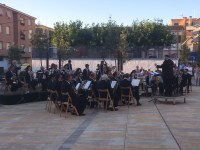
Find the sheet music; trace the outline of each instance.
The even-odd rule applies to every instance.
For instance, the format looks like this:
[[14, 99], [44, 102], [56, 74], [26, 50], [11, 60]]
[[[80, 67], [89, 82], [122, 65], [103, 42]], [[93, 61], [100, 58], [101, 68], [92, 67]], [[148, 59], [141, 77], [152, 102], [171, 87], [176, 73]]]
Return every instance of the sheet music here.
[[83, 88], [83, 89], [88, 90], [90, 86], [91, 82], [92, 81], [87, 81]]
[[117, 81], [112, 81], [111, 83], [111, 87], [112, 89], [115, 88]]
[[79, 83], [78, 83], [75, 88], [77, 89], [75, 90], [78, 90], [81, 84]]
[[131, 81], [132, 86], [139, 86], [140, 80], [138, 79], [132, 79], [132, 83]]

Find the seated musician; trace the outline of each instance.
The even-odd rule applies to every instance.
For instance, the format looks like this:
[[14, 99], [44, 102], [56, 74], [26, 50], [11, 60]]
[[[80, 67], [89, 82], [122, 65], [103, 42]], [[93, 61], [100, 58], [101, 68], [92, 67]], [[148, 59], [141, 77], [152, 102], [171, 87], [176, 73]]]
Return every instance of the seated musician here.
[[25, 78], [27, 85], [28, 83], [28, 88], [30, 88], [31, 87], [34, 91], [36, 88], [37, 82], [34, 78], [34, 74], [33, 74], [31, 66], [27, 66], [25, 70]]
[[183, 87], [187, 86], [187, 82], [188, 78], [187, 74], [187, 70], [181, 69], [179, 72], [179, 73], [181, 77], [180, 76], [179, 86], [179, 90], [180, 94], [183, 94]]
[[[137, 104], [137, 106], [141, 106], [141, 103], [139, 102], [140, 98], [139, 93], [139, 86], [137, 86], [133, 87], [131, 84], [130, 76], [128, 73], [124, 75], [124, 79], [122, 81], [121, 80], [119, 84], [121, 88], [122, 87], [131, 87], [132, 92], [134, 97], [135, 97]], [[127, 95], [128, 93], [130, 91], [127, 91]]]
[[18, 80], [16, 74], [14, 73], [15, 69], [15, 68], [12, 64], [9, 68], [9, 70], [7, 71], [5, 76], [6, 78], [7, 83], [6, 84], [11, 86], [11, 91], [15, 91], [22, 86], [21, 82]]
[[76, 108], [80, 116], [81, 115], [82, 115], [86, 107], [87, 102], [86, 97], [85, 98], [82, 94], [81, 96], [77, 94], [74, 87], [71, 82], [72, 78], [72, 75], [71, 74], [67, 74], [64, 78], [61, 86], [61, 92], [68, 92], [70, 96], [72, 99], [72, 103]]
[[164, 93], [164, 86], [162, 76], [161, 77], [162, 72], [159, 70], [156, 71], [159, 73], [159, 76], [157, 76], [158, 85], [159, 89], [159, 94], [163, 95]]
[[120, 73], [117, 71], [116, 70], [113, 74], [112, 79], [111, 77], [111, 81], [116, 81], [117, 82], [115, 86], [112, 90], [113, 90], [113, 94], [114, 96], [113, 95], [114, 99], [114, 106], [117, 107], [118, 105], [118, 103], [120, 99], [121, 95], [119, 83], [120, 81]]
[[38, 70], [36, 74], [36, 78], [38, 79], [38, 83], [41, 83], [42, 89], [42, 91], [46, 91], [47, 89], [47, 79], [48, 73], [42, 65], [40, 68], [40, 70]]
[[91, 72], [89, 77], [89, 81], [91, 81], [91, 88], [95, 95], [95, 97], [98, 97], [97, 82], [96, 79], [96, 74], [93, 72]]
[[62, 79], [62, 75], [58, 74], [53, 74], [55, 75], [50, 76], [49, 81], [47, 86], [49, 91], [50, 90], [58, 93], [56, 94], [51, 95], [54, 102], [55, 101], [57, 97], [58, 102], [61, 98], [61, 87]]
[[[112, 100], [114, 101], [113, 104], [114, 102], [114, 107], [117, 107], [117, 103], [119, 103], [115, 101], [117, 100], [112, 98], [114, 98], [113, 95], [113, 89], [112, 91], [110, 80], [107, 74], [103, 74], [101, 77], [101, 79], [97, 84], [97, 88], [100, 89], [107, 89], [108, 90]], [[114, 109], [117, 110], [118, 110], [118, 108]], [[106, 98], [106, 95], [105, 96]]]

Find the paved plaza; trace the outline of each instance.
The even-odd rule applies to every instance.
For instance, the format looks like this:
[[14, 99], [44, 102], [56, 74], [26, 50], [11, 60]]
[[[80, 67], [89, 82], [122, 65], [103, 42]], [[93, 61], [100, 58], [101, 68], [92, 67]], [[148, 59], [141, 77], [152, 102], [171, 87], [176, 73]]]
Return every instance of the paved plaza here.
[[45, 109], [45, 102], [38, 102], [7, 106], [0, 106], [0, 150], [145, 150], [143, 149], [151, 150], [200, 150], [200, 87], [194, 86], [192, 93], [187, 94], [186, 103], [183, 103], [183, 99], [177, 99], [176, 105], [174, 105], [170, 102], [166, 103], [162, 102], [156, 104], [147, 101], [151, 98], [141, 97], [142, 106], [138, 107], [134, 106], [120, 106], [118, 111], [106, 111], [102, 109], [97, 110], [93, 109], [86, 109], [85, 116], [76, 116], [70, 115], [65, 118], [63, 114], [61, 118], [58, 113], [48, 113]]

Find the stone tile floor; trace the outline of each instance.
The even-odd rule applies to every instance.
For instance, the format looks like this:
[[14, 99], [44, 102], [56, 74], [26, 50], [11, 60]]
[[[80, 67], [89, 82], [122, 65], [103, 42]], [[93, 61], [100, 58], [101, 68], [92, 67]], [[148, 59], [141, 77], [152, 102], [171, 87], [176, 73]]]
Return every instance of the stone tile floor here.
[[115, 112], [111, 111], [88, 109], [84, 112], [87, 115], [78, 117], [70, 115], [66, 118], [60, 117], [58, 113], [48, 113], [45, 109], [45, 102], [39, 102], [8, 106], [0, 106], [0, 150], [145, 150], [200, 150], [200, 87], [193, 86], [193, 92], [186, 95], [186, 103], [183, 103], [183, 99], [177, 99], [176, 106], [169, 102], [168, 103], [158, 102], [155, 106], [153, 102], [148, 102], [149, 98], [141, 97], [142, 106], [138, 107], [134, 106], [120, 106], [118, 111]]

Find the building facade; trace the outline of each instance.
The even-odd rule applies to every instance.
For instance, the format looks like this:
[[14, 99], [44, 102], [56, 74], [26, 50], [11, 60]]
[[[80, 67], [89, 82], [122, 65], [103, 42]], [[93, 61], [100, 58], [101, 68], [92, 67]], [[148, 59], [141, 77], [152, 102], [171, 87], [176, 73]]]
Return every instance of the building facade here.
[[182, 32], [184, 31], [186, 35], [186, 40], [182, 43], [181, 43], [182, 45], [185, 44], [187, 45], [191, 52], [196, 52], [198, 46], [199, 40], [200, 42], [199, 38], [198, 33], [199, 35], [200, 27], [200, 18], [193, 18], [192, 16], [188, 17], [190, 18], [184, 17], [180, 19], [171, 19], [170, 24], [170, 26], [174, 26], [174, 27], [178, 26], [182, 26], [183, 27], [183, 31]]
[[5, 5], [0, 3], [0, 56], [2, 63], [0, 63], [1, 70], [3, 69], [1, 68], [5, 68], [9, 67], [2, 64], [8, 64], [8, 59], [7, 61], [8, 55], [8, 49], [12, 46], [16, 46], [21, 49], [21, 58], [20, 63], [27, 63], [31, 64], [31, 60], [32, 54], [31, 44], [30, 40], [32, 36], [35, 31], [35, 20], [36, 18], [24, 13]]

